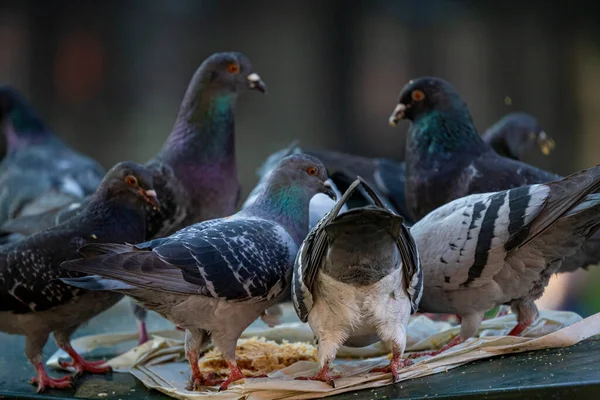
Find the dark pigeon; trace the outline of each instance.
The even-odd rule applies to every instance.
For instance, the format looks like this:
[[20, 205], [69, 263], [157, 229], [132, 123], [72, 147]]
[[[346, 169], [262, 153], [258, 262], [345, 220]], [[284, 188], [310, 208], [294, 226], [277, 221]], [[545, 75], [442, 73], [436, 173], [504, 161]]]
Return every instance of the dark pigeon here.
[[[130, 296], [146, 308], [157, 312], [187, 331], [186, 352], [192, 371], [191, 387], [195, 389], [203, 385], [212, 384], [201, 375], [197, 367], [200, 347], [205, 341], [206, 332], [210, 332], [216, 348], [221, 351], [231, 370], [229, 378], [220, 386], [225, 390], [229, 384], [244, 377], [235, 361], [236, 342], [243, 330], [266, 310], [288, 294], [294, 259], [300, 245], [308, 232], [308, 207], [310, 199], [317, 193], [333, 194], [325, 181], [327, 177], [325, 169], [317, 159], [306, 155], [291, 155], [280, 162], [254, 204], [229, 217], [194, 224], [169, 236], [133, 246], [125, 245], [84, 246], [80, 251], [86, 258], [65, 262], [62, 268], [97, 275], [96, 281], [71, 279], [65, 281], [81, 288], [113, 289]], [[128, 286], [125, 290], [118, 289], [119, 283]]]
[[555, 146], [555, 142], [541, 127], [537, 119], [529, 114], [520, 112], [514, 112], [506, 115], [483, 133], [482, 138], [488, 144], [500, 155], [517, 160], [521, 160], [525, 154], [537, 146], [541, 150], [544, 155], [549, 155]]
[[438, 78], [429, 78], [425, 77], [410, 81], [401, 91], [398, 104], [389, 120], [393, 125], [402, 118], [410, 121], [405, 157], [406, 167], [406, 196], [408, 209], [414, 219], [418, 220], [434, 209], [450, 201], [469, 194], [497, 191], [529, 184], [545, 182], [560, 179], [558, 175], [538, 169], [528, 164], [500, 156], [489, 145], [483, 141], [477, 132], [466, 104], [450, 84]]
[[46, 388], [64, 388], [71, 385], [71, 377], [56, 379], [48, 377], [42, 363], [42, 349], [52, 332], [57, 345], [71, 356], [74, 361], [63, 366], [74, 366], [78, 374], [84, 372], [105, 373], [110, 368], [101, 366], [102, 362], [87, 362], [70, 346], [70, 336], [79, 326], [117, 302], [122, 296], [116, 292], [88, 291], [70, 286], [59, 281], [60, 277], [82, 277], [82, 273], [75, 271], [67, 271], [59, 269], [60, 263], [77, 257], [77, 249], [86, 244], [110, 242], [121, 243], [142, 241], [145, 235], [146, 204], [157, 207], [158, 203], [152, 184], [152, 174], [144, 167], [128, 162], [118, 164], [108, 172], [84, 211], [63, 224], [28, 237], [0, 250], [0, 330], [7, 333], [24, 335], [26, 339], [26, 355], [36, 370], [38, 376], [31, 381], [37, 383], [39, 393]]
[[37, 214], [60, 207], [94, 193], [106, 171], [95, 161], [73, 150], [56, 137], [21, 94], [11, 87], [3, 86], [0, 89], [0, 124], [6, 140], [7, 154], [0, 164], [0, 224], [21, 216]]
[[[254, 71], [248, 58], [240, 53], [215, 53], [203, 62], [193, 76], [183, 99], [176, 121], [169, 137], [157, 155], [144, 165], [153, 173], [154, 184], [162, 205], [160, 210], [148, 209], [146, 240], [165, 236], [193, 223], [225, 216], [235, 212], [240, 192], [235, 153], [235, 131], [234, 110], [239, 94], [251, 90], [266, 92], [266, 85]], [[86, 201], [73, 203], [46, 215], [37, 217], [37, 222], [32, 218], [12, 222], [1, 229], [24, 233], [41, 230], [67, 219], [85, 208]], [[140, 320], [140, 343], [148, 339], [143, 333], [145, 328]], [[136, 315], [143, 318], [145, 314], [140, 310], [135, 310]]]
[[[320, 370], [314, 377], [297, 379], [319, 380], [334, 386], [333, 380], [329, 374], [330, 363], [335, 359], [337, 349], [342, 345], [353, 347], [365, 347], [382, 339], [392, 353], [392, 359], [388, 367], [376, 368], [373, 372], [392, 372], [393, 382], [398, 382], [398, 370], [409, 362], [401, 359], [406, 346], [406, 330], [410, 314], [416, 311], [423, 291], [423, 279], [417, 247], [401, 217], [389, 210], [367, 184], [359, 178], [353, 182], [334, 208], [321, 220], [304, 241], [297, 256], [293, 272], [292, 295], [294, 306], [298, 315], [303, 322], [308, 322], [317, 339]], [[352, 209], [340, 215], [343, 205], [360, 184], [375, 204]]]
[[600, 188], [600, 165], [554, 182], [530, 185], [492, 193], [475, 194], [455, 200], [436, 209], [415, 224], [411, 230], [419, 249], [424, 275], [424, 293], [419, 306], [419, 311], [459, 315], [461, 319], [461, 334], [440, 350], [428, 354], [435, 355], [469, 338], [477, 332], [486, 311], [501, 305], [509, 305], [517, 317], [518, 324], [508, 335], [519, 335], [538, 318], [538, 311], [534, 302], [542, 295], [552, 275], [560, 271], [562, 263], [569, 263], [586, 249], [581, 246], [600, 228], [600, 194], [596, 193]]

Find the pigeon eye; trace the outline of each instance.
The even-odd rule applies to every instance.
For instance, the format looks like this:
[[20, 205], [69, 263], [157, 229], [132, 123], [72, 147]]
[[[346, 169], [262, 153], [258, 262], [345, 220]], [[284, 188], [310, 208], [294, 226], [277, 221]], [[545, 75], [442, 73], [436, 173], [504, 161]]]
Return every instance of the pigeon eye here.
[[240, 70], [238, 65], [234, 63], [227, 65], [227, 71], [230, 73], [234, 74], [239, 72], [239, 70]]
[[411, 96], [413, 101], [419, 102], [421, 101], [425, 98], [425, 94], [420, 90], [417, 89], [417, 90], [412, 91]]
[[130, 175], [131, 176], [126, 177], [126, 183], [130, 186], [137, 186], [138, 182], [138, 181], [135, 177]]
[[319, 170], [315, 167], [309, 167], [306, 171], [308, 175], [313, 176], [317, 175], [318, 171]]

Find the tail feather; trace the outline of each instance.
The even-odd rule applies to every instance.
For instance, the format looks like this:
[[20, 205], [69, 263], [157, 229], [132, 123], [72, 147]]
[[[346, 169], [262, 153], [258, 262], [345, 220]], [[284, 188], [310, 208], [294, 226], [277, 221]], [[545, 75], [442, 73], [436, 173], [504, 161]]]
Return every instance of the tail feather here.
[[81, 257], [85, 258], [89, 258], [107, 254], [118, 254], [137, 250], [134, 246], [125, 244], [99, 243], [93, 243], [85, 245], [78, 249], [78, 253]]
[[550, 192], [545, 205], [539, 214], [531, 224], [527, 238], [519, 244], [520, 248], [538, 237], [558, 221], [566, 216], [570, 212], [582, 212], [578, 207], [583, 203], [591, 202], [592, 205], [595, 200], [594, 197], [588, 199], [587, 196], [600, 190], [600, 165], [578, 172], [557, 181], [544, 184], [550, 188]]

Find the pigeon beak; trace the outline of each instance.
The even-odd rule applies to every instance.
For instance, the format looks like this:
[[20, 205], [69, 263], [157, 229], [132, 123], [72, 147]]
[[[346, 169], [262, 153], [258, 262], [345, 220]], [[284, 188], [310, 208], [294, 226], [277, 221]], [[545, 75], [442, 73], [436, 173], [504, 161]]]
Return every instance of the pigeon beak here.
[[392, 114], [389, 119], [389, 124], [392, 126], [396, 126], [399, 120], [403, 119], [406, 108], [405, 104], [399, 103], [394, 110]]
[[156, 194], [155, 190], [144, 190], [140, 188], [139, 192], [146, 202], [151, 205], [156, 209], [160, 209], [160, 203]]
[[542, 131], [538, 133], [537, 142], [541, 150], [544, 155], [549, 155], [554, 148], [555, 148], [555, 144], [554, 140], [545, 133], [545, 131]]
[[324, 193], [333, 200], [337, 200], [337, 198], [336, 193], [335, 193], [329, 180], [327, 180], [323, 182], [324, 189]]
[[248, 81], [248, 85], [250, 89], [258, 90], [259, 91], [265, 94], [267, 93], [267, 87], [265, 83], [261, 80], [260, 76], [256, 73], [252, 73], [247, 77]]

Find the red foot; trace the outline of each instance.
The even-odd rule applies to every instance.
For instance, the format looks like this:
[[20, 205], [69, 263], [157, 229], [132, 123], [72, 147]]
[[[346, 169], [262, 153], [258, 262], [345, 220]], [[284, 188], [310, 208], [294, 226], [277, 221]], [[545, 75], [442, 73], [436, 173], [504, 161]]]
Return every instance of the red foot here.
[[97, 374], [102, 374], [112, 371], [111, 367], [107, 366], [101, 367], [106, 361], [103, 360], [90, 362], [84, 359], [72, 348], [70, 344], [65, 345], [60, 347], [69, 354], [73, 361], [69, 362], [65, 362], [63, 361], [59, 362], [60, 366], [64, 368], [70, 367], [74, 367], [76, 369], [75, 376], [80, 375], [85, 372]]
[[230, 376], [223, 382], [219, 388], [219, 391], [227, 390], [229, 385], [234, 382], [243, 379], [245, 379], [245, 377], [237, 365], [232, 362], [228, 361], [227, 362], [230, 369]]
[[139, 338], [138, 345], [139, 345], [143, 344], [149, 340], [145, 321], [138, 321], [138, 326]]
[[[329, 372], [329, 363], [326, 363], [316, 375], [312, 377], [298, 377], [294, 379], [299, 380], [311, 380], [320, 381], [326, 383], [332, 387], [333, 388], [335, 388], [334, 378], [331, 376]], [[336, 378], [336, 379], [340, 377], [338, 376], [334, 377]]]
[[455, 338], [438, 350], [434, 351], [431, 351], [415, 353], [412, 354], [407, 358], [412, 359], [419, 358], [425, 356], [433, 356], [431, 357], [438, 355], [452, 347], [453, 347], [465, 341], [463, 340], [465, 339], [460, 338], [460, 336], [456, 336]]
[[528, 323], [524, 322], [522, 323], [518, 323], [508, 334], [508, 336], [519, 336], [525, 329], [531, 325], [531, 322]]
[[223, 381], [218, 382], [214, 380], [210, 380], [205, 378], [201, 373], [198, 367], [198, 355], [191, 351], [187, 351], [187, 358], [190, 365], [191, 371], [191, 379], [187, 389], [197, 391], [203, 386], [214, 386], [221, 383]]
[[37, 392], [41, 393], [47, 388], [58, 389], [73, 388], [73, 380], [71, 376], [65, 376], [61, 378], [50, 378], [47, 374], [44, 368], [42, 363], [40, 362], [36, 367], [37, 376], [32, 378], [30, 381], [31, 384], [37, 384]]
[[399, 376], [398, 373], [400, 369], [409, 366], [413, 364], [412, 360], [408, 359], [402, 359], [398, 356], [393, 358], [388, 365], [384, 367], [378, 367], [374, 368], [369, 372], [375, 372], [392, 373], [392, 382], [396, 384], [399, 380]]

